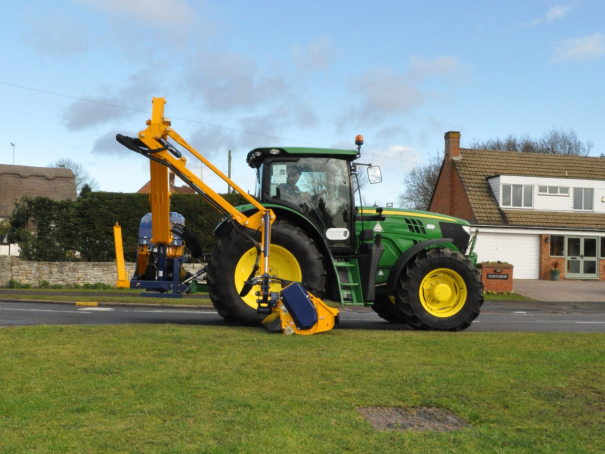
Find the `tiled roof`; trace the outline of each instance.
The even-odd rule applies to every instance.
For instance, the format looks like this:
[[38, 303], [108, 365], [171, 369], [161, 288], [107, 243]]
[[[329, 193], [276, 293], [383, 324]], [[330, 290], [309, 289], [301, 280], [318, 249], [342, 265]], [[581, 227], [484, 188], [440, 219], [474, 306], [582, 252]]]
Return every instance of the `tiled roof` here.
[[5, 165], [0, 165], [0, 217], [9, 217], [15, 208], [15, 202], [19, 201], [23, 196], [32, 197], [46, 197], [56, 200], [75, 200], [77, 196], [74, 173], [70, 169]]
[[70, 169], [62, 168], [36, 167], [13, 165], [4, 165], [0, 164], [0, 174], [13, 175], [23, 178], [34, 177], [42, 177], [48, 180], [51, 180], [57, 178], [65, 178], [74, 179], [74, 174]]
[[460, 159], [453, 162], [459, 174], [478, 224], [542, 227], [556, 227], [600, 229], [605, 228], [605, 214], [546, 212], [542, 211], [501, 209], [491, 190], [487, 179], [499, 175], [507, 175], [564, 178], [605, 180], [605, 158], [555, 155], [464, 149], [460, 149]]

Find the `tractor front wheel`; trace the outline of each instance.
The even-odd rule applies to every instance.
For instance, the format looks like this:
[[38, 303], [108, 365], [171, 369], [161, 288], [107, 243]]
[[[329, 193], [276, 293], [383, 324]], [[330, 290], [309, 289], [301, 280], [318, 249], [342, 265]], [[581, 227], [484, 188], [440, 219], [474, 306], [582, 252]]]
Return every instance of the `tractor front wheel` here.
[[[231, 322], [244, 325], [259, 325], [267, 315], [257, 314], [257, 298], [255, 294], [261, 287], [256, 286], [243, 298], [239, 294], [255, 266], [257, 251], [249, 239], [233, 229], [221, 239], [213, 252], [209, 263], [208, 274], [209, 294], [214, 306], [222, 317]], [[285, 280], [301, 282], [304, 288], [321, 299], [325, 290], [326, 282], [326, 274], [322, 257], [314, 241], [300, 228], [286, 221], [278, 220], [272, 225], [271, 242], [269, 253], [269, 274]], [[280, 283], [271, 283], [271, 292], [278, 292], [281, 288]], [[260, 242], [260, 234], [252, 232], [256, 240]]]
[[481, 281], [480, 274], [466, 257], [460, 253], [447, 248], [434, 248], [422, 252], [409, 262], [399, 277], [396, 290], [396, 300], [398, 307], [402, 312], [407, 323], [418, 329], [427, 329], [457, 331], [466, 329], [479, 314], [484, 300], [483, 295], [483, 285]]

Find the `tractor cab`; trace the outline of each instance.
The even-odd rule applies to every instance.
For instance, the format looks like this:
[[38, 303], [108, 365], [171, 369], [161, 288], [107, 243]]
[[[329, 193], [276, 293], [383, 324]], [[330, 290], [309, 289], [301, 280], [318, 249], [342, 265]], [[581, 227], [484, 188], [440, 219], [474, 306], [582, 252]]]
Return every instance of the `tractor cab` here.
[[[259, 148], [249, 152], [247, 161], [249, 165], [257, 170], [256, 196], [261, 203], [282, 206], [297, 212], [313, 222], [319, 231], [323, 233], [324, 239], [332, 251], [349, 251], [355, 247], [355, 226], [356, 210], [354, 200], [354, 190], [357, 186], [355, 173], [356, 165], [352, 162], [359, 157], [359, 150], [312, 149], [302, 148]], [[376, 167], [372, 167], [373, 172], [368, 179], [376, 181]]]

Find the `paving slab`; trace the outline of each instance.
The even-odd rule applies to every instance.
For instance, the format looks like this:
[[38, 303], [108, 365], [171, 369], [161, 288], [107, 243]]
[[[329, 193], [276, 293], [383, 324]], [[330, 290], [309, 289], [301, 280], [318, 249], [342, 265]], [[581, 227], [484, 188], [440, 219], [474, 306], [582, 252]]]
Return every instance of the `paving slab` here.
[[593, 280], [561, 280], [557, 281], [543, 280], [527, 280], [515, 279], [513, 283], [513, 288], [514, 292], [543, 302], [598, 302], [605, 303], [605, 281]]

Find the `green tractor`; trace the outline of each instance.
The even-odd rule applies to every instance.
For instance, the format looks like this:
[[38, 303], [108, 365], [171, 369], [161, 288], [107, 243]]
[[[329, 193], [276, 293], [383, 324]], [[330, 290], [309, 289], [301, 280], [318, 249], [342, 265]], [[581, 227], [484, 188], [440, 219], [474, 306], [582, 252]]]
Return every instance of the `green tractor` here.
[[[360, 155], [362, 139], [358, 137], [356, 150], [305, 148], [258, 148], [248, 152], [247, 163], [257, 171], [256, 199], [275, 213], [277, 218], [272, 227], [270, 252], [271, 262], [269, 274], [287, 281], [299, 282], [314, 295], [348, 305], [370, 306], [382, 318], [393, 323], [406, 323], [417, 329], [448, 330], [456, 331], [466, 329], [479, 314], [484, 298], [480, 274], [476, 269], [476, 256], [472, 251], [466, 256], [470, 241], [470, 228], [468, 222], [450, 216], [421, 211], [355, 206], [356, 193], [361, 191], [362, 170], [367, 171], [367, 181], [374, 184], [381, 181], [380, 168], [354, 162]], [[208, 286], [211, 299], [219, 314], [231, 322], [247, 325], [258, 325], [266, 315], [259, 312], [256, 292], [246, 291], [245, 286], [258, 272], [258, 257], [253, 238], [260, 239], [261, 232], [248, 230], [247, 235], [242, 235], [241, 228], [226, 218], [215, 229], [219, 241], [211, 256], [208, 268]], [[246, 214], [257, 211], [251, 204], [236, 208]], [[278, 291], [280, 284], [273, 283], [271, 291]]]

